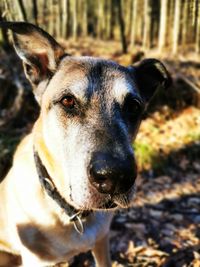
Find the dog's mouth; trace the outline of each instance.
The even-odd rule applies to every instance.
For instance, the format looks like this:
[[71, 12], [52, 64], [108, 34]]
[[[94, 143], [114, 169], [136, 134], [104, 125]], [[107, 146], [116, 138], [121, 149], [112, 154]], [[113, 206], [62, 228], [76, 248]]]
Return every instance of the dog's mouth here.
[[94, 209], [104, 210], [110, 210], [120, 208], [128, 208], [130, 205], [132, 201], [135, 194], [135, 186], [132, 187], [132, 188], [127, 191], [127, 192], [123, 194], [119, 194], [109, 195], [106, 197], [109, 198], [103, 204], [96, 208]]
[[131, 206], [135, 193], [135, 185], [133, 184], [131, 188], [127, 189], [129, 190], [125, 192], [114, 192], [113, 194], [105, 193], [101, 193], [96, 190], [91, 186], [89, 185], [86, 191], [86, 187], [82, 194], [74, 194], [78, 191], [72, 190], [71, 190], [69, 203], [76, 209], [84, 211], [87, 210], [92, 211], [115, 210], [119, 208], [125, 208], [125, 209]]
[[105, 210], [114, 209], [118, 207], [118, 205], [112, 200], [110, 200], [108, 201], [97, 209], [107, 209]]

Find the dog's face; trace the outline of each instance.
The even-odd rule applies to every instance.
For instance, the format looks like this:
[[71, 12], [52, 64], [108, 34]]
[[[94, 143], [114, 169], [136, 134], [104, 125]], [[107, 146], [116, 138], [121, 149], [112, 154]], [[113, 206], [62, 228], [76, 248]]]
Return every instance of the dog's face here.
[[52, 155], [55, 155], [57, 161], [61, 161], [62, 175], [63, 179], [62, 184], [62, 188], [66, 188], [66, 198], [78, 208], [100, 208], [114, 206], [114, 202], [120, 205], [127, 205], [132, 198], [134, 190], [134, 183], [137, 173], [132, 144], [132, 140], [138, 128], [144, 108], [144, 101], [139, 93], [137, 86], [127, 68], [118, 65], [112, 62], [100, 60], [92, 58], [75, 58], [66, 56], [62, 61], [57, 71], [49, 83], [42, 97], [43, 131], [45, 142]]
[[141, 117], [147, 103], [156, 90], [160, 87], [167, 87], [170, 79], [166, 70], [160, 62], [153, 59], [144, 61], [138, 66], [126, 68], [111, 61], [102, 60], [90, 57], [73, 57], [64, 54], [63, 50], [53, 38], [35, 26], [25, 23], [11, 23], [6, 26], [14, 31], [14, 36], [16, 51], [23, 60], [26, 74], [33, 85], [36, 97], [41, 106], [41, 112], [39, 120], [42, 126], [39, 134], [48, 150], [52, 160], [50, 165], [54, 165], [54, 182], [64, 198], [77, 209], [92, 209], [113, 208], [117, 206], [126, 207], [131, 203], [134, 193], [134, 183], [137, 175], [137, 171], [132, 143], [141, 121]]

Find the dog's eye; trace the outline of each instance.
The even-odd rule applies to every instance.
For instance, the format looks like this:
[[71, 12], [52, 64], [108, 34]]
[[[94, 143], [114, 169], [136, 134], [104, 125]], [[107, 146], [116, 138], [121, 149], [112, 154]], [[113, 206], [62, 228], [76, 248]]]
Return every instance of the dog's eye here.
[[124, 104], [123, 110], [128, 116], [132, 118], [133, 117], [135, 117], [141, 114], [142, 112], [142, 105], [139, 100], [136, 99], [132, 97], [127, 97]]
[[131, 102], [127, 104], [126, 109], [127, 112], [131, 114], [137, 114], [141, 111], [141, 107], [139, 102], [135, 100], [133, 101], [131, 101]]
[[74, 97], [69, 95], [70, 96], [66, 96], [62, 98], [61, 102], [64, 107], [68, 109], [73, 109], [75, 106], [75, 101]]

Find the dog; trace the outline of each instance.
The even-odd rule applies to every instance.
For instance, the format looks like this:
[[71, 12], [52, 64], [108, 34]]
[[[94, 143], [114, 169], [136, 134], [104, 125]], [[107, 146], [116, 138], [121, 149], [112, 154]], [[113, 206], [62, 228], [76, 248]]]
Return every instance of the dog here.
[[33, 24], [22, 22], [1, 22], [0, 27], [11, 30], [13, 34], [14, 45], [16, 52], [22, 60], [26, 76], [32, 84], [34, 94], [40, 106], [40, 115], [33, 127], [32, 132], [23, 139], [15, 152], [12, 167], [0, 185], [0, 266], [12, 266], [37, 267], [52, 266], [61, 262], [68, 262], [79, 253], [91, 250], [97, 267], [111, 267], [109, 251], [108, 233], [114, 210], [118, 208], [128, 208], [133, 202], [135, 188], [134, 184], [137, 174], [137, 167], [132, 144], [141, 122], [144, 111], [151, 98], [158, 89], [166, 89], [170, 83], [170, 75], [162, 63], [155, 59], [146, 59], [134, 66], [124, 67], [112, 61], [91, 57], [75, 57], [65, 53], [64, 49], [46, 32]]

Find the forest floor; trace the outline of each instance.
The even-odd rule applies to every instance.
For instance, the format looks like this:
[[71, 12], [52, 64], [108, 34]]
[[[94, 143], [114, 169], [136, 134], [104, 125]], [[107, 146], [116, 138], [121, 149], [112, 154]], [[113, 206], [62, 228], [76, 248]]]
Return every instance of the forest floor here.
[[[180, 74], [192, 81], [192, 87], [200, 87], [200, 65], [194, 55], [186, 56], [176, 59], [167, 55], [162, 57], [173, 72], [173, 76], [176, 80], [170, 91], [163, 95], [156, 96], [156, 100], [152, 102], [152, 106], [142, 124], [134, 145], [140, 170], [137, 181], [137, 191], [133, 207], [128, 210], [117, 211], [111, 227], [110, 238], [113, 267], [200, 267], [200, 114], [198, 93], [181, 78]], [[25, 95], [25, 99], [31, 99], [33, 106], [27, 105], [23, 106], [23, 112], [19, 110], [19, 115], [13, 118], [8, 111], [9, 103], [0, 112], [0, 176], [5, 173], [11, 162], [11, 155], [17, 143], [31, 128], [32, 123], [37, 115], [33, 115], [33, 109], [37, 110], [36, 105], [27, 89]], [[106, 43], [101, 41], [88, 40], [77, 42], [69, 41], [66, 46], [68, 52], [74, 55], [90, 55], [113, 59], [125, 65], [131, 64], [139, 57], [144, 56], [140, 53], [122, 55], [119, 51], [119, 44]], [[90, 252], [76, 257], [71, 267], [95, 266]], [[0, 64], [0, 78], [12, 79], [11, 74], [5, 65], [4, 56], [2, 53]], [[22, 84], [26, 85], [22, 76]], [[154, 52], [147, 55], [154, 56]]]

